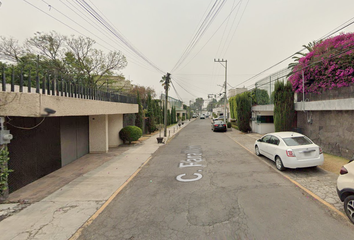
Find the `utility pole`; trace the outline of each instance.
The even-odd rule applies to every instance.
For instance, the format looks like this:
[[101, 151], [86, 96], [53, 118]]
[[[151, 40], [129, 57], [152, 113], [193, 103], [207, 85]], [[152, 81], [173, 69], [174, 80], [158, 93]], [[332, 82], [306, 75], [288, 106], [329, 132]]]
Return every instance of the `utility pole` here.
[[[225, 99], [224, 104], [225, 104], [224, 109], [224, 120], [226, 124], [227, 112], [227, 60], [221, 59], [222, 60], [218, 59], [214, 59], [214, 62], [219, 62], [225, 69], [225, 96], [224, 94]], [[225, 65], [224, 65], [221, 63], [225, 63]]]
[[164, 137], [167, 137], [167, 112], [168, 96], [168, 91], [170, 80], [170, 73], [168, 73], [163, 77], [165, 77], [165, 81], [164, 85], [165, 91], [165, 98], [164, 115]]

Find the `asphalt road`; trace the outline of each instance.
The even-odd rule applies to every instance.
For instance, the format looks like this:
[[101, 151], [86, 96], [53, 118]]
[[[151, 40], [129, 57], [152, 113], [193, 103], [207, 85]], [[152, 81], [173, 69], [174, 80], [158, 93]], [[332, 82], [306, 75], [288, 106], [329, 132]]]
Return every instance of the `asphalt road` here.
[[312, 198], [272, 168], [263, 163], [261, 159], [242, 148], [223, 133], [215, 133], [210, 130], [210, 120], [197, 120], [186, 127], [167, 144], [159, 149], [139, 173], [92, 223], [82, 233], [79, 239], [215, 239], [352, 239], [354, 228], [323, 205]]

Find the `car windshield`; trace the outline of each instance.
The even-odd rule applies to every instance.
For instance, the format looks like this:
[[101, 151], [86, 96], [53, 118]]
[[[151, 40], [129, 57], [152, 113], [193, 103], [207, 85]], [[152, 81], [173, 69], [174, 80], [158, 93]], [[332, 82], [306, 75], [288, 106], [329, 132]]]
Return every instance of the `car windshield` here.
[[311, 140], [303, 136], [298, 136], [300, 137], [295, 137], [283, 138], [283, 139], [287, 146], [292, 146], [307, 145], [312, 144]]
[[214, 121], [214, 124], [224, 124], [224, 122], [222, 121]]

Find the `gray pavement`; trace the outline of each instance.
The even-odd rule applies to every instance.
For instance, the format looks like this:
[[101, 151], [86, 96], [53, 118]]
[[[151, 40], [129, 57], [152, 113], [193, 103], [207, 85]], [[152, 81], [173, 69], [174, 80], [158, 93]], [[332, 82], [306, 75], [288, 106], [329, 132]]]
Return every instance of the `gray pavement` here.
[[[281, 173], [296, 182], [300, 186], [304, 187], [324, 201], [339, 211], [344, 214], [343, 204], [338, 197], [336, 190], [336, 183], [338, 176], [337, 174], [321, 169], [321, 166], [316, 168], [292, 169], [288, 169]], [[244, 147], [251, 152], [254, 153], [254, 146], [255, 140], [259, 139], [262, 135], [254, 133], [246, 134], [239, 131], [233, 129], [232, 131], [229, 131], [227, 135], [236, 142]], [[264, 157], [260, 157], [261, 160], [276, 170], [274, 162]]]
[[[38, 201], [26, 201], [26, 196], [15, 196], [19, 199], [19, 203], [4, 204], [0, 204], [0, 217], [9, 216], [0, 222], [1, 239], [5, 240], [10, 239], [16, 240], [29, 239], [53, 239], [64, 240], [68, 239], [93, 215], [105, 204], [109, 198], [117, 192], [128, 180], [132, 176], [152, 157], [154, 152], [164, 144], [157, 144], [156, 136], [152, 136], [147, 139], [116, 154], [110, 155], [111, 158], [101, 164], [93, 169], [77, 177], [54, 191]], [[337, 175], [318, 168], [314, 169], [288, 170], [283, 173], [297, 184], [309, 190], [332, 206], [336, 207], [339, 211], [343, 212], [342, 205], [337, 196], [335, 190]], [[257, 134], [245, 134], [233, 129], [233, 130], [226, 132], [229, 137], [249, 151], [254, 152], [254, 141], [261, 136]], [[171, 138], [191, 122], [187, 121], [179, 130], [176, 126], [169, 128], [168, 132]], [[274, 163], [266, 158], [260, 157], [260, 161], [274, 168]]]

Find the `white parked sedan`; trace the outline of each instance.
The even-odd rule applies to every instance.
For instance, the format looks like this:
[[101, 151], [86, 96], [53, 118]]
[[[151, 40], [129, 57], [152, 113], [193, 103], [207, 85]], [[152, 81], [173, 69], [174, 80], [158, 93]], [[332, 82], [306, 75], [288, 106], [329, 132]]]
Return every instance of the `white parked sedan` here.
[[255, 152], [257, 156], [262, 155], [274, 161], [277, 169], [282, 171], [286, 168], [293, 168], [291, 169], [299, 168], [312, 167], [322, 165], [324, 161], [322, 150], [319, 146], [315, 144], [307, 137], [299, 133], [293, 132], [278, 132], [274, 133], [270, 133], [265, 135], [260, 139], [255, 142]]

